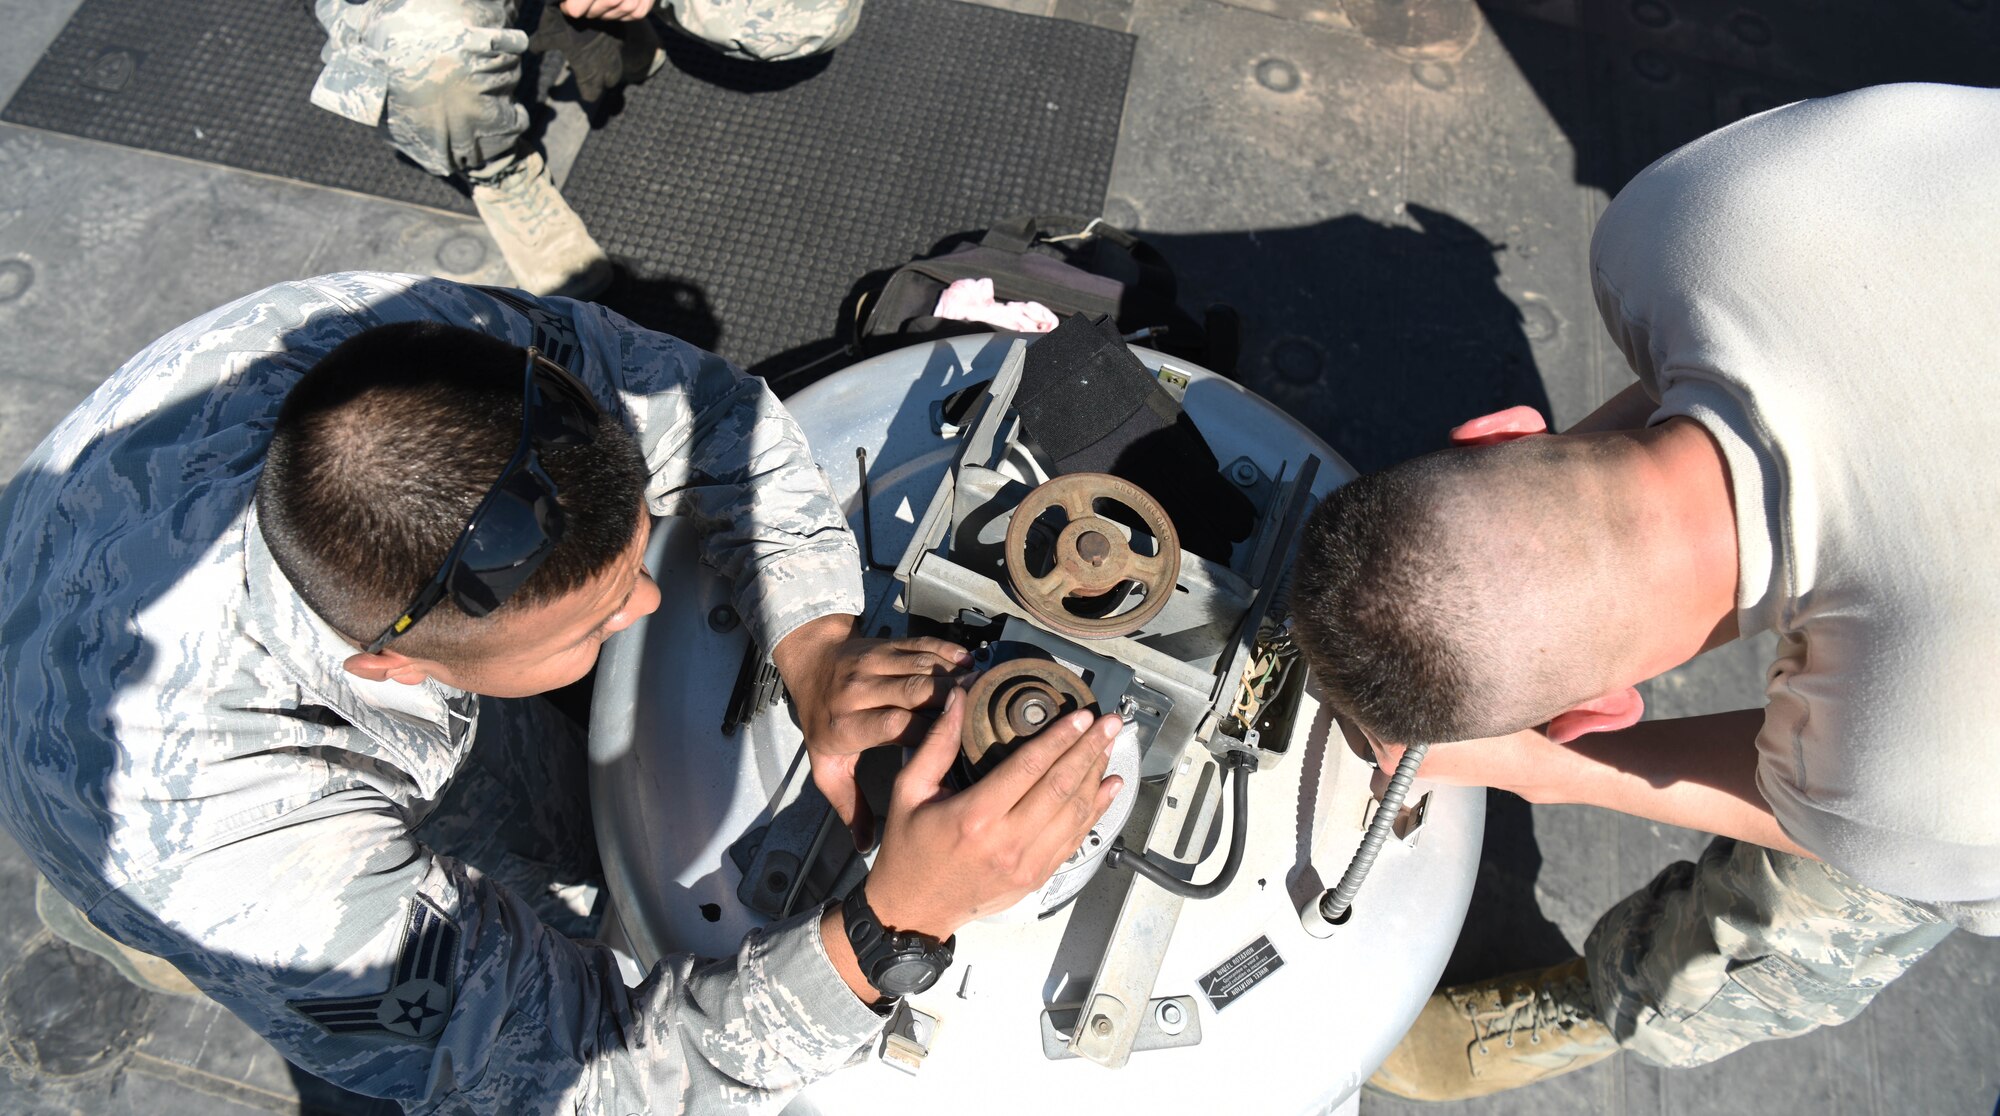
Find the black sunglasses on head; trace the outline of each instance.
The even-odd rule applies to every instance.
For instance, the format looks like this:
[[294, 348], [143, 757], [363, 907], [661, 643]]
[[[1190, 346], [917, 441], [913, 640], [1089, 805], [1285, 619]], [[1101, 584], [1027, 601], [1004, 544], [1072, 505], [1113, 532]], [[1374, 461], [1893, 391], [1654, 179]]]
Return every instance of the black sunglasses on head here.
[[368, 645], [365, 652], [374, 654], [415, 625], [449, 594], [458, 607], [474, 618], [493, 612], [535, 572], [562, 536], [564, 523], [555, 485], [540, 463], [539, 448], [592, 443], [600, 412], [588, 390], [566, 369], [531, 346], [527, 350], [523, 379], [523, 430], [515, 451], [462, 530], [439, 569], [398, 618]]

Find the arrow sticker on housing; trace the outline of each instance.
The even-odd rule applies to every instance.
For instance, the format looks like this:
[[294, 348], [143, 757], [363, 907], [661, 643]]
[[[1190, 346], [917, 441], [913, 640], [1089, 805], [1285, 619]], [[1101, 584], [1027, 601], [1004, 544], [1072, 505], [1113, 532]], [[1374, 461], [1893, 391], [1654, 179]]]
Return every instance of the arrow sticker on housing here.
[[1199, 987], [1216, 1010], [1220, 1011], [1283, 966], [1284, 961], [1266, 935], [1259, 937], [1200, 978]]

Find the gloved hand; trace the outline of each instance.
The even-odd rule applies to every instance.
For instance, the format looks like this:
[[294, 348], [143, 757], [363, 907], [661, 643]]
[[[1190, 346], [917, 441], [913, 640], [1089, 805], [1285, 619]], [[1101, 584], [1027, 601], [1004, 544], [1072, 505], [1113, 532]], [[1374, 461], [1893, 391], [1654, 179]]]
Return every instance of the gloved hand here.
[[645, 17], [653, 0], [565, 0], [558, 6], [546, 6], [528, 44], [531, 53], [560, 53], [576, 81], [580, 98], [595, 105], [610, 91], [622, 85], [642, 83], [660, 64], [661, 45], [659, 37]]

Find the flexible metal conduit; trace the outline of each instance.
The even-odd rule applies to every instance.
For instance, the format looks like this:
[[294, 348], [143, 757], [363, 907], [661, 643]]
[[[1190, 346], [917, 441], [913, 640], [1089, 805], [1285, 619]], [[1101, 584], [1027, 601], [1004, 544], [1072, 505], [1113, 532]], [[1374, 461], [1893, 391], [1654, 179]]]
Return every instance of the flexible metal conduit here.
[[1430, 744], [1418, 743], [1407, 747], [1387, 787], [1367, 832], [1337, 886], [1323, 894], [1318, 903], [1320, 916], [1329, 924], [1335, 924], [1344, 916], [1382, 848], [1391, 834], [1419, 765]]
[[1223, 765], [1231, 780], [1233, 811], [1230, 848], [1218, 873], [1209, 883], [1198, 885], [1179, 878], [1144, 854], [1129, 849], [1117, 838], [1105, 856], [1105, 866], [1113, 868], [1123, 867], [1145, 877], [1166, 890], [1190, 899], [1208, 899], [1222, 894], [1233, 880], [1240, 866], [1247, 841], [1248, 775], [1255, 767], [1257, 759], [1242, 752], [1231, 752], [1223, 758]]

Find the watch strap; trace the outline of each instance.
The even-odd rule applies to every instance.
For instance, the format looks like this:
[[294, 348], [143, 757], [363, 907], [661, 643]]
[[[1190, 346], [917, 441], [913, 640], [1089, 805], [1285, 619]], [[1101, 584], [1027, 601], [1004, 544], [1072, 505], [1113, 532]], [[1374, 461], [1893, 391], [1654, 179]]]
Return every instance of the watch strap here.
[[[841, 903], [845, 932], [862, 973], [877, 990], [890, 997], [900, 997], [928, 988], [951, 964], [955, 947], [955, 935], [941, 942], [927, 935], [885, 927], [867, 902], [865, 876]], [[915, 962], [923, 962], [933, 973], [920, 987], [884, 987], [900, 983], [884, 976], [892, 970], [906, 970]]]

